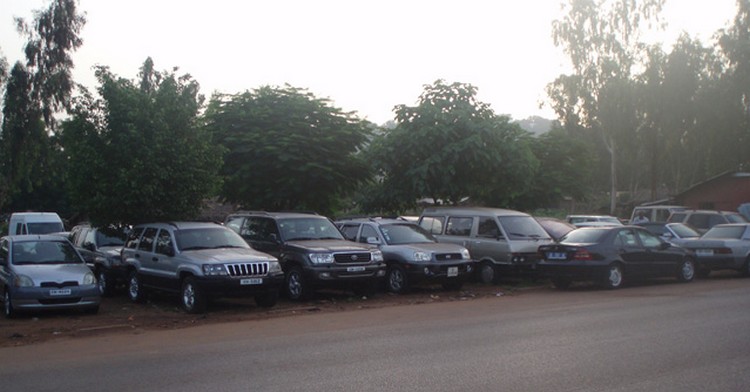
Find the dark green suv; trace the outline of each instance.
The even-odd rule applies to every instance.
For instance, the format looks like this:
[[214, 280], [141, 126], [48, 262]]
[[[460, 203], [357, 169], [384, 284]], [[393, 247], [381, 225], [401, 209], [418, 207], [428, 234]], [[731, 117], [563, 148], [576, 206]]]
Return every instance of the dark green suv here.
[[338, 288], [351, 290], [360, 295], [373, 295], [379, 281], [385, 276], [386, 268], [381, 251], [374, 246], [365, 244], [358, 244], [347, 241], [328, 218], [314, 214], [290, 212], [241, 212], [227, 216], [225, 226], [237, 232], [255, 249], [278, 257], [285, 274], [285, 287], [290, 300], [302, 300], [311, 298], [315, 290], [321, 288]]

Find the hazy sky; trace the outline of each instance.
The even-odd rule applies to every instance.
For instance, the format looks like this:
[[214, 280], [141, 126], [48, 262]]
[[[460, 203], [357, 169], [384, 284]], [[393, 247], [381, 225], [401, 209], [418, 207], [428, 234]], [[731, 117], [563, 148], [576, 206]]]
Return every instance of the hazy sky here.
[[[82, 31], [83, 45], [74, 55], [76, 81], [94, 89], [96, 85], [92, 65], [106, 65], [119, 76], [134, 79], [145, 58], [151, 55], [158, 70], [180, 67], [179, 73], [189, 73], [201, 84], [202, 92], [208, 97], [213, 91], [235, 93], [265, 85], [289, 85], [310, 89], [316, 96], [331, 98], [336, 106], [380, 124], [393, 118], [392, 108], [399, 104], [415, 105], [424, 85], [439, 79], [473, 84], [479, 88], [479, 100], [490, 103], [496, 112], [521, 119], [534, 115], [554, 118], [549, 107], [539, 108], [540, 102], [546, 101], [545, 86], [566, 70], [567, 60], [560, 49], [554, 47], [551, 37], [551, 21], [560, 17], [560, 0], [398, 0], [203, 0], [80, 0], [79, 6], [89, 20]], [[672, 44], [680, 31], [685, 31], [709, 44], [715, 31], [728, 25], [735, 15], [735, 0], [668, 0], [663, 15], [670, 29], [655, 39]], [[0, 49], [11, 64], [22, 57], [23, 41], [15, 31], [14, 16], [32, 19], [32, 12], [50, 4], [43, 0], [0, 0]]]

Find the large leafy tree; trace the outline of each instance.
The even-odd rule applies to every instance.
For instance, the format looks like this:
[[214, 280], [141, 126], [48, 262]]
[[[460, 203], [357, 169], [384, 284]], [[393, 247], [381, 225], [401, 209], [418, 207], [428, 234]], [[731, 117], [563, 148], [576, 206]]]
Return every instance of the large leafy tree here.
[[206, 113], [206, 122], [216, 141], [228, 149], [222, 171], [224, 178], [223, 196], [229, 201], [250, 209], [283, 210], [313, 210], [325, 213], [333, 212], [340, 198], [352, 192], [369, 174], [360, 152], [370, 132], [370, 124], [331, 105], [330, 100], [318, 98], [308, 91], [290, 86], [278, 87], [266, 86], [237, 95], [214, 95]]
[[395, 109], [397, 126], [375, 141], [369, 153], [377, 171], [376, 184], [365, 198], [367, 210], [401, 211], [415, 205], [420, 198], [428, 198], [447, 204], [455, 204], [468, 197], [472, 203], [500, 206], [512, 206], [516, 198], [526, 191], [537, 163], [528, 145], [529, 135], [507, 117], [496, 115], [489, 105], [478, 100], [476, 87], [469, 84], [457, 83], [449, 84], [439, 80], [430, 85], [426, 85], [416, 106], [399, 105]]
[[70, 167], [69, 187], [74, 206], [87, 215], [94, 224], [134, 224], [148, 221], [188, 219], [196, 215], [204, 200], [217, 190], [222, 150], [211, 143], [210, 136], [199, 124], [198, 115], [202, 100], [198, 83], [188, 75], [177, 76], [173, 71], [156, 72], [151, 59], [146, 59], [137, 81], [119, 78], [104, 67], [97, 68], [100, 100], [88, 95], [81, 98], [73, 110], [71, 118], [63, 124], [63, 140]]

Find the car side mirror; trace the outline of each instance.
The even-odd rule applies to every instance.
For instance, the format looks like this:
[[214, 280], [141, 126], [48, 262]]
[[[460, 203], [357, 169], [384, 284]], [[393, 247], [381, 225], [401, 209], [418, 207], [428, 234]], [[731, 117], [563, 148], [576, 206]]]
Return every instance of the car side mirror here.
[[381, 243], [379, 239], [376, 237], [367, 237], [367, 243], [370, 244], [374, 245], [378, 245]]

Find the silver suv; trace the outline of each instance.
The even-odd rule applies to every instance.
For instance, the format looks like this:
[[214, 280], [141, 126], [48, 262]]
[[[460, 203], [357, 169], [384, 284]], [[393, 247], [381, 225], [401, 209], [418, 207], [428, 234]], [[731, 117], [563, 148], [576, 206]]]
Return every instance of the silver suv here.
[[746, 223], [745, 218], [737, 212], [709, 210], [684, 210], [672, 213], [666, 222], [671, 223], [683, 223], [695, 229], [698, 233], [703, 234], [717, 224], [734, 223]]
[[204, 313], [209, 299], [213, 297], [253, 295], [258, 306], [271, 307], [275, 305], [284, 276], [280, 265], [275, 257], [254, 250], [236, 233], [218, 224], [195, 222], [145, 224], [134, 227], [129, 235], [122, 252], [122, 259], [128, 270], [128, 295], [133, 302], [145, 302], [147, 290], [153, 289], [179, 293], [183, 309], [189, 313]]

